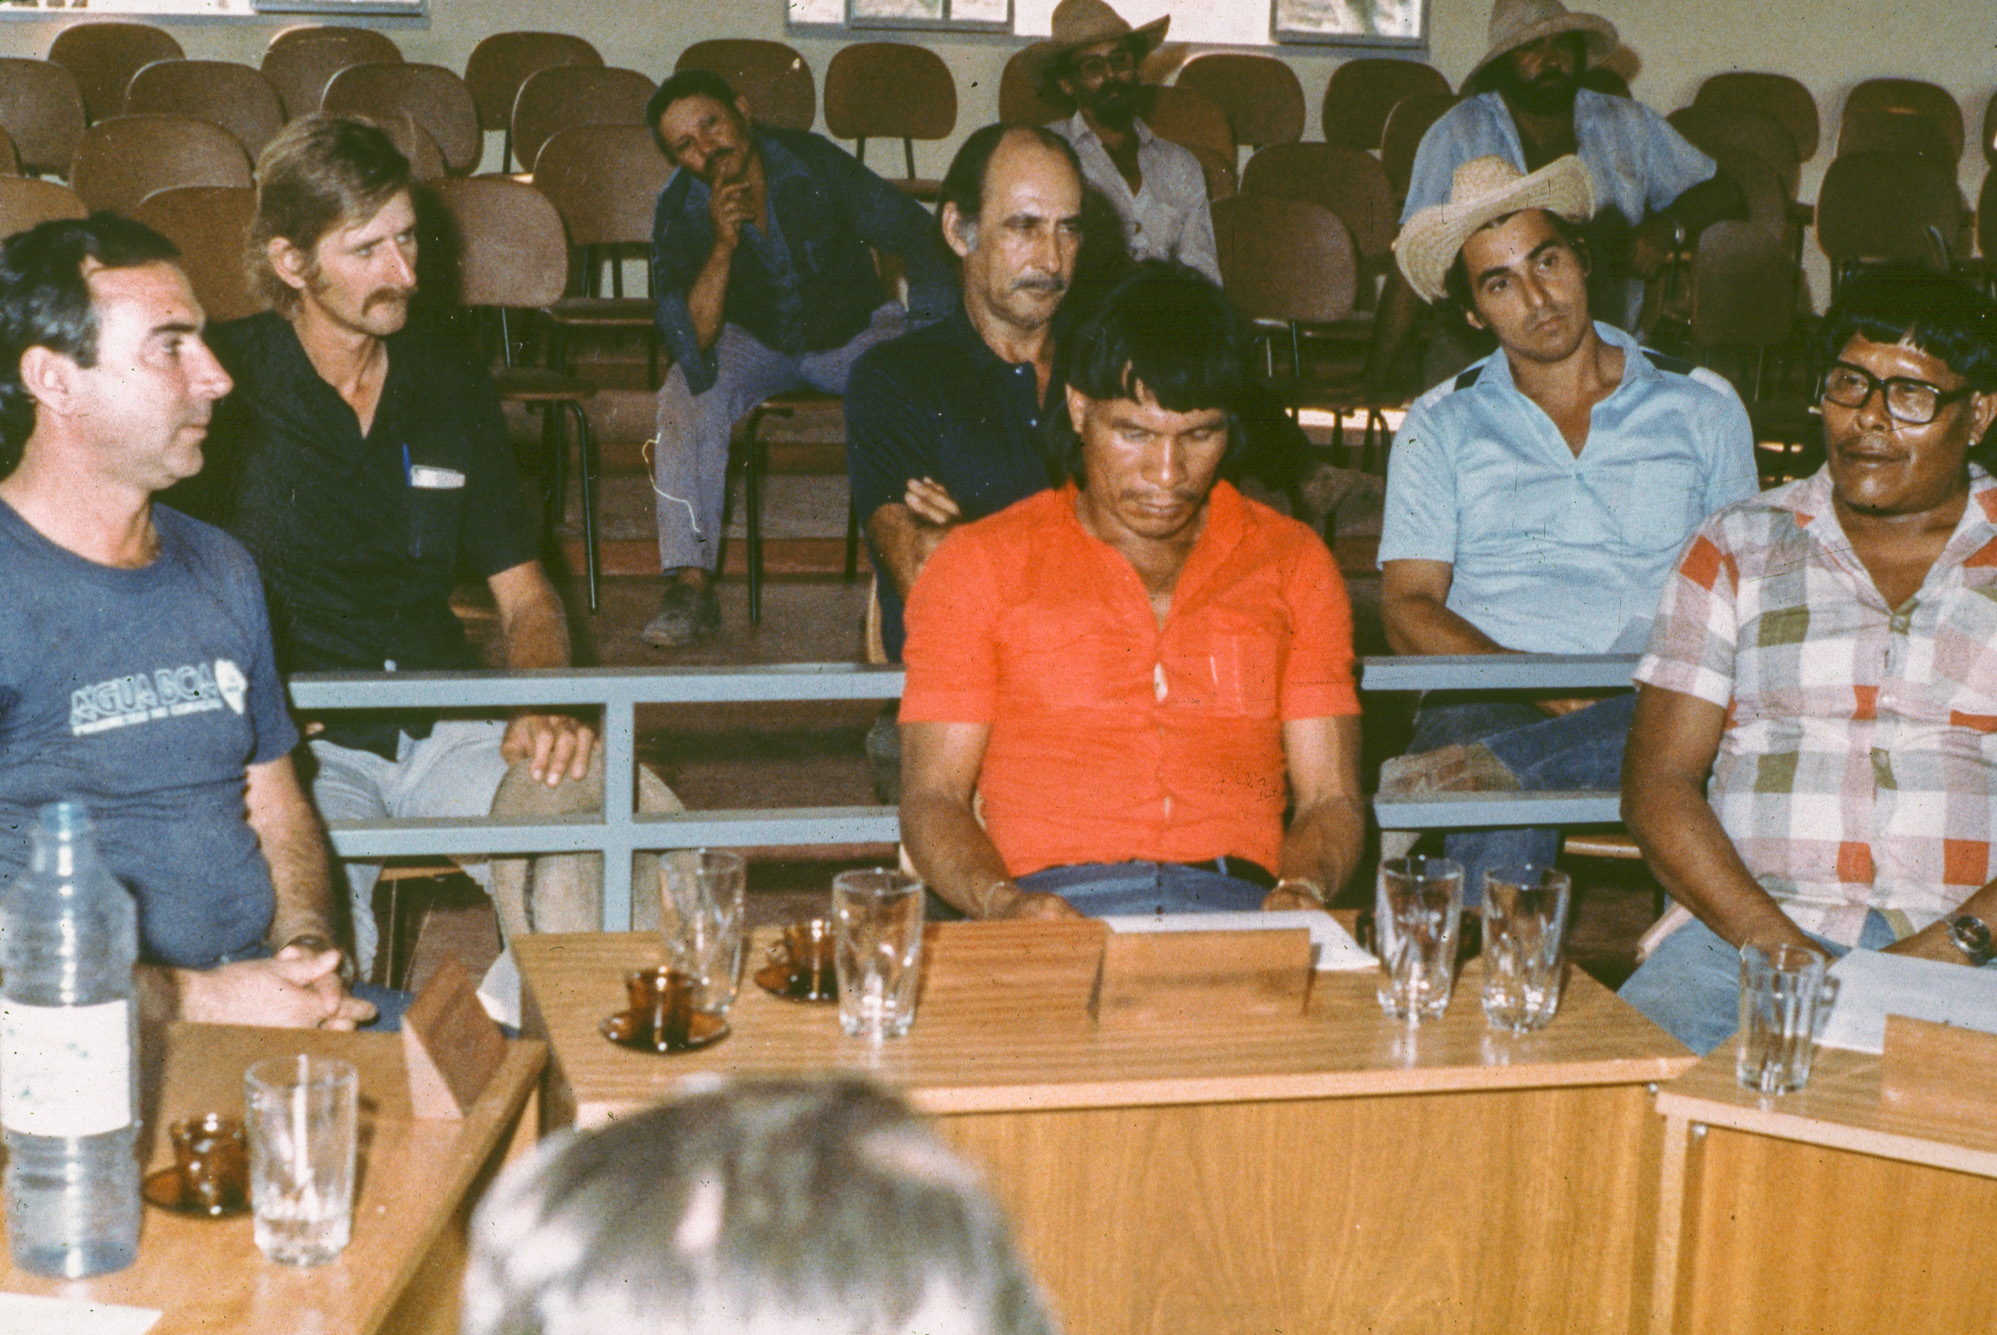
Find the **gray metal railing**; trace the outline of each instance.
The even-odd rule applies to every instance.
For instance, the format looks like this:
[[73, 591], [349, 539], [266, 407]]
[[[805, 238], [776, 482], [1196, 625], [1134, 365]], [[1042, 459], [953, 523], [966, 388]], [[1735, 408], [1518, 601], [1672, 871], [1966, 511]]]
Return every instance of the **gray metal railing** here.
[[[410, 709], [499, 713], [521, 707], [601, 710], [600, 732], [607, 775], [604, 812], [528, 823], [484, 818], [389, 818], [332, 823], [328, 830], [335, 853], [347, 858], [596, 852], [604, 854], [603, 924], [608, 931], [628, 926], [631, 908], [631, 859], [634, 852], [700, 847], [773, 847], [896, 842], [899, 810], [891, 806], [714, 810], [649, 814], [633, 810], [636, 709], [645, 705], [898, 699], [905, 681], [901, 667], [839, 663], [805, 663], [755, 667], [297, 674], [288, 682], [292, 704], [303, 715], [352, 710]], [[1377, 657], [1363, 659], [1361, 685], [1367, 691], [1538, 689], [1585, 690], [1628, 686], [1634, 656], [1491, 655], [1487, 656]], [[1375, 810], [1384, 829], [1612, 823], [1618, 819], [1616, 794], [1535, 793], [1531, 794], [1451, 794], [1415, 799], [1375, 798]]]
[[[1360, 686], [1367, 691], [1490, 690], [1587, 691], [1629, 687], [1638, 658], [1634, 655], [1569, 655], [1495, 654], [1491, 655], [1371, 657], [1364, 659]], [[1382, 830], [1607, 824], [1621, 821], [1618, 792], [1558, 791], [1554, 792], [1439, 794], [1417, 798], [1375, 796], [1372, 807]]]
[[356, 709], [415, 709], [502, 713], [520, 707], [600, 709], [606, 779], [604, 812], [524, 824], [484, 818], [375, 819], [337, 822], [328, 828], [334, 852], [349, 858], [467, 854], [521, 854], [592, 851], [604, 854], [603, 923], [606, 930], [621, 930], [630, 923], [633, 852], [696, 847], [766, 847], [897, 841], [899, 816], [895, 807], [790, 808], [645, 814], [634, 811], [635, 711], [641, 705], [890, 699], [900, 697], [904, 677], [901, 668], [850, 664], [795, 664], [767, 667], [297, 674], [288, 682], [294, 708], [304, 715]]

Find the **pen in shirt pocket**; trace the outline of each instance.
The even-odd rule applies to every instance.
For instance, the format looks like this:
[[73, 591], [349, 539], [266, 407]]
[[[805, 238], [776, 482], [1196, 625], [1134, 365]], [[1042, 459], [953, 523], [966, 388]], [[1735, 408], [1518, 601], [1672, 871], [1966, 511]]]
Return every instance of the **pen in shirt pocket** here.
[[406, 483], [412, 488], [430, 490], [447, 490], [464, 488], [466, 481], [465, 475], [457, 470], [447, 468], [413, 464], [406, 441], [402, 447]]

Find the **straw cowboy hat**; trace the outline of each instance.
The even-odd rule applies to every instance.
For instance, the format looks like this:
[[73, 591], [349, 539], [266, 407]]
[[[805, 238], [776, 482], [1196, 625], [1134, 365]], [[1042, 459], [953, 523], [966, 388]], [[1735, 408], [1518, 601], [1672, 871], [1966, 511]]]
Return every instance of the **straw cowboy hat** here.
[[1169, 14], [1135, 29], [1103, 0], [1061, 0], [1052, 16], [1050, 41], [1034, 44], [1030, 72], [1034, 87], [1045, 88], [1049, 83], [1049, 74], [1068, 53], [1091, 45], [1128, 38], [1134, 39], [1135, 55], [1140, 62], [1164, 41], [1170, 21]]
[[1577, 157], [1569, 154], [1526, 176], [1501, 156], [1484, 156], [1462, 164], [1454, 171], [1450, 200], [1418, 211], [1404, 226], [1392, 247], [1408, 285], [1425, 301], [1434, 303], [1445, 295], [1445, 278], [1466, 238], [1490, 222], [1523, 210], [1542, 209], [1575, 223], [1587, 220], [1594, 212], [1594, 193], [1589, 172]]
[[1617, 31], [1611, 22], [1594, 14], [1571, 12], [1558, 0], [1495, 0], [1489, 27], [1489, 49], [1466, 78], [1466, 83], [1477, 78], [1491, 62], [1520, 47], [1543, 38], [1570, 32], [1582, 33], [1585, 42], [1584, 67], [1599, 64], [1620, 46]]

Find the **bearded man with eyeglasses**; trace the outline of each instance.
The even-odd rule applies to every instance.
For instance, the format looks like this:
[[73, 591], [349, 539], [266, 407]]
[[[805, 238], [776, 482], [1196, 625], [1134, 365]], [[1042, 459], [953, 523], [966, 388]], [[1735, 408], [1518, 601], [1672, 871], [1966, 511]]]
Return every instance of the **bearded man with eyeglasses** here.
[[1657, 878], [1692, 918], [1660, 941], [1621, 995], [1697, 1051], [1710, 1051], [1735, 1028], [1739, 945], [1795, 944], [1838, 955], [1859, 947], [1971, 967], [1990, 964], [1997, 911], [1997, 483], [1969, 457], [1997, 417], [1997, 304], [1967, 282], [1926, 271], [1885, 270], [1850, 280], [1825, 320], [1821, 398], [1827, 462], [1816, 474], [1715, 514], [1688, 546], [1664, 597], [1645, 659], [1624, 768], [1623, 813]]
[[1190, 150], [1156, 135], [1140, 116], [1147, 90], [1141, 78], [1141, 62], [1163, 42], [1170, 16], [1134, 28], [1102, 0], [1063, 0], [1052, 16], [1052, 41], [1045, 46], [1038, 81], [1043, 94], [1058, 105], [1073, 105], [1073, 116], [1048, 126], [1074, 146], [1090, 191], [1120, 219], [1130, 259], [1173, 259], [1192, 267], [1217, 284], [1221, 279], [1204, 171]]

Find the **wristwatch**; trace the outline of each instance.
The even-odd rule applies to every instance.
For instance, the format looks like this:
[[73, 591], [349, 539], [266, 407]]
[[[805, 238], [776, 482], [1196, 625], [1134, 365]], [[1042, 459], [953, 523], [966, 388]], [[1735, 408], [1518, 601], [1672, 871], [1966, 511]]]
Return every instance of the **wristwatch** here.
[[1959, 914], [1948, 920], [1950, 938], [1956, 947], [1962, 951], [1972, 966], [1981, 967], [1997, 956], [1997, 949], [1993, 949], [1993, 933], [1991, 927], [1981, 919], [1971, 914]]

